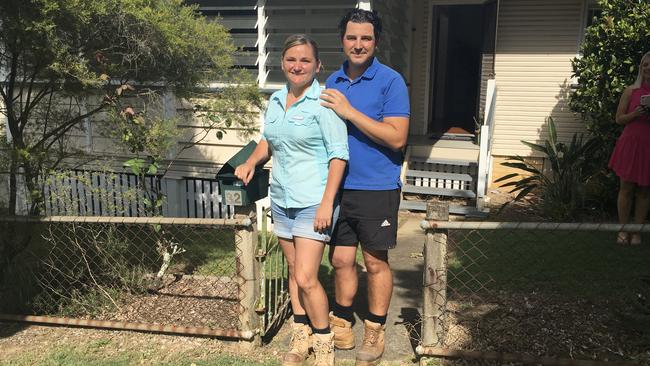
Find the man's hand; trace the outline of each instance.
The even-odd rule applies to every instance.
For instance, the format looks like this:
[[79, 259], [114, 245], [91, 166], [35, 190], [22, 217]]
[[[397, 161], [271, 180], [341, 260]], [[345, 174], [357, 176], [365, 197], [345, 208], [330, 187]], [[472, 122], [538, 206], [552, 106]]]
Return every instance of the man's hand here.
[[327, 107], [331, 109], [340, 117], [345, 120], [351, 119], [352, 113], [355, 111], [343, 93], [336, 89], [325, 89], [320, 96], [321, 101], [322, 99], [321, 105]]
[[333, 204], [325, 204], [321, 202], [321, 203], [316, 211], [314, 222], [314, 231], [322, 233], [328, 228], [332, 225]]
[[254, 175], [255, 170], [255, 166], [254, 165], [247, 162], [243, 164], [238, 166], [235, 170], [235, 176], [236, 176], [244, 182], [244, 185], [246, 185], [250, 182]]

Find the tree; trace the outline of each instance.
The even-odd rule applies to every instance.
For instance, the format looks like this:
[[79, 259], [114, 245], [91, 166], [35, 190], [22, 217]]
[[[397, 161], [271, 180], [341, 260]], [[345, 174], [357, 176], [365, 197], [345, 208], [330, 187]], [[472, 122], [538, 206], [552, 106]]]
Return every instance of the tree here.
[[581, 46], [581, 56], [574, 58], [572, 62], [574, 74], [578, 84], [577, 90], [572, 94], [569, 103], [571, 109], [582, 117], [586, 128], [597, 140], [600, 148], [594, 151], [593, 160], [600, 163], [600, 169], [592, 181], [589, 194], [593, 202], [599, 202], [602, 208], [615, 209], [618, 179], [606, 166], [617, 137], [622, 132], [622, 127], [614, 122], [619, 100], [625, 88], [633, 83], [636, 77], [640, 60], [643, 54], [650, 50], [650, 3], [646, 0], [599, 0], [602, 12], [586, 30], [584, 40]]
[[588, 131], [601, 141], [601, 159], [606, 165], [608, 155], [611, 151], [615, 141], [621, 131], [621, 127], [614, 122], [619, 99], [625, 88], [633, 83], [636, 77], [640, 60], [643, 54], [650, 50], [650, 3], [646, 0], [599, 0], [602, 13], [586, 31], [585, 38], [581, 46], [581, 56], [574, 58], [572, 64], [578, 87], [571, 97], [570, 108], [581, 115]]
[[[233, 67], [234, 46], [227, 30], [216, 22], [210, 22], [198, 14], [196, 7], [185, 6], [181, 0], [1, 0], [0, 6], [0, 112], [6, 117], [8, 129], [3, 140], [10, 141], [2, 151], [10, 179], [8, 212], [15, 215], [20, 173], [30, 196], [29, 214], [39, 214], [43, 200], [41, 178], [80, 152], [66, 138], [73, 128], [83, 129], [85, 119], [95, 116], [104, 120], [110, 127], [106, 129], [123, 141], [138, 158], [130, 166], [147, 166], [150, 171], [158, 166], [177, 129], [173, 120], [165, 116], [157, 107], [165, 97], [171, 95], [191, 101], [196, 111], [205, 114], [206, 130], [222, 134], [224, 127], [237, 124], [250, 128], [255, 121], [255, 114], [249, 113], [262, 105], [255, 83]], [[3, 240], [0, 244], [0, 259], [9, 261], [26, 246], [24, 241]], [[216, 80], [225, 86], [207, 98], [205, 87]]]

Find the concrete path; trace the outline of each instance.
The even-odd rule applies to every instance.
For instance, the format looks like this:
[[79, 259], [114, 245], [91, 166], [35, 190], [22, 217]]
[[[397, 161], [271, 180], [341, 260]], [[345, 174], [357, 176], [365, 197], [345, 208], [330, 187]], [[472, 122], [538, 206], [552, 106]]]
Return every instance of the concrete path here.
[[[422, 215], [405, 213], [400, 215], [397, 247], [389, 252], [389, 261], [393, 270], [394, 290], [387, 320], [386, 341], [386, 348], [383, 359], [387, 361], [401, 361], [405, 364], [409, 364], [415, 361], [415, 348], [417, 344], [420, 330], [419, 321], [422, 299], [422, 277], [423, 261], [422, 252], [425, 236], [419, 225], [423, 218]], [[359, 289], [354, 303], [357, 321], [354, 327], [357, 345], [360, 345], [363, 335], [363, 318], [367, 312], [367, 277], [362, 271], [359, 275]], [[337, 351], [337, 359], [346, 360], [354, 360], [356, 350]]]

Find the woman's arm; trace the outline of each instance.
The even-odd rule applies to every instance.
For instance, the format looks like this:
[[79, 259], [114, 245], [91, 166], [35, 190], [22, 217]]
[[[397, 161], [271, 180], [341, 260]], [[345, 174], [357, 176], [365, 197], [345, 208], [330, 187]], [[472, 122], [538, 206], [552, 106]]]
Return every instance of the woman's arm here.
[[268, 143], [265, 139], [261, 139], [256, 148], [251, 155], [244, 164], [239, 165], [235, 170], [235, 175], [244, 182], [246, 186], [254, 176], [255, 168], [258, 164], [263, 164], [267, 162], [270, 158], [271, 154]]
[[625, 125], [638, 118], [647, 114], [644, 108], [638, 105], [631, 113], [627, 113], [629, 103], [632, 92], [632, 88], [626, 88], [621, 97], [618, 106], [615, 120], [617, 124]]
[[316, 216], [314, 222], [314, 230], [318, 232], [322, 232], [332, 225], [332, 219], [334, 200], [339, 189], [347, 162], [344, 160], [335, 158], [330, 160], [329, 165], [328, 177], [324, 193], [320, 204], [316, 212]]

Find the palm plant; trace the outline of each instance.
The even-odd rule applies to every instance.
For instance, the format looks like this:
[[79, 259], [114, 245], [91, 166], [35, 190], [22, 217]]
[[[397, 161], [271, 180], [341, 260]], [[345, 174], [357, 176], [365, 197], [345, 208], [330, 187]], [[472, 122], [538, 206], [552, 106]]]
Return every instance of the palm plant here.
[[497, 179], [494, 183], [508, 181], [499, 187], [512, 187], [511, 193], [517, 193], [513, 201], [518, 201], [531, 194], [537, 194], [541, 199], [541, 208], [543, 213], [551, 219], [566, 219], [574, 217], [585, 206], [586, 186], [597, 170], [598, 164], [594, 161], [593, 157], [599, 146], [597, 140], [593, 138], [585, 139], [583, 135], [575, 133], [570, 143], [566, 144], [558, 141], [556, 127], [552, 118], [548, 117], [546, 121], [548, 128], [548, 137], [543, 144], [537, 144], [525, 141], [521, 141], [533, 150], [539, 152], [544, 156], [547, 169], [539, 168], [532, 164], [523, 157], [517, 155], [500, 164], [523, 171], [508, 174]]

